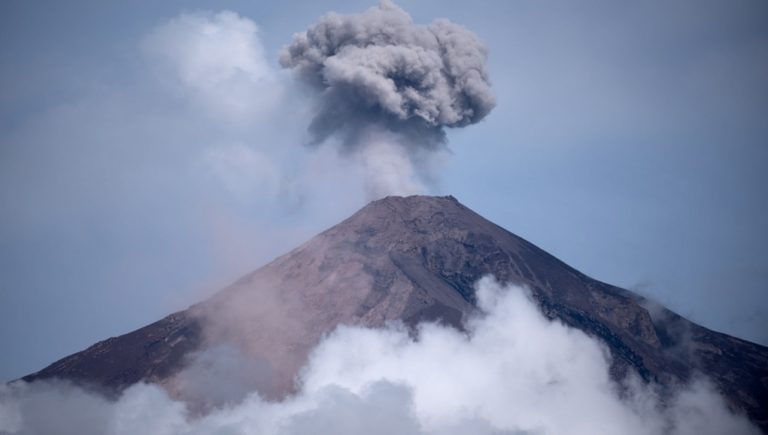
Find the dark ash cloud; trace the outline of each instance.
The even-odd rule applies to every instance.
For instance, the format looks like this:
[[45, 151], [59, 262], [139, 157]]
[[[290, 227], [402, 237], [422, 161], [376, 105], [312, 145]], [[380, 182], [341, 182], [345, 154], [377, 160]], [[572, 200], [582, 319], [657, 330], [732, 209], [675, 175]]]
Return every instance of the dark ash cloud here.
[[283, 67], [295, 70], [299, 79], [318, 92], [319, 98], [317, 111], [309, 128], [312, 143], [317, 145], [336, 135], [348, 151], [366, 146], [369, 131], [384, 131], [398, 134], [400, 143], [408, 148], [434, 149], [445, 142], [445, 127], [462, 127], [478, 122], [491, 112], [495, 104], [486, 67], [486, 49], [476, 35], [463, 27], [443, 19], [424, 25], [415, 24], [408, 14], [390, 1], [384, 0], [379, 5], [360, 14], [348, 15], [329, 13], [306, 31], [294, 35], [293, 42], [283, 50], [280, 61]]

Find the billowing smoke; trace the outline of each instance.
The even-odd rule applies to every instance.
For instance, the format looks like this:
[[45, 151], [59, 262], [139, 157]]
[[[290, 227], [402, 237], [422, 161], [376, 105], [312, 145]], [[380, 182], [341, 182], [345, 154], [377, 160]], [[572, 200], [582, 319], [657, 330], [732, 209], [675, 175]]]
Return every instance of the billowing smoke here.
[[[609, 374], [609, 353], [600, 342], [557, 321], [546, 320], [524, 288], [503, 288], [488, 278], [478, 284], [478, 304], [484, 313], [470, 321], [465, 332], [435, 324], [423, 324], [416, 335], [399, 325], [377, 330], [346, 326], [338, 328], [316, 348], [301, 375], [298, 393], [281, 401], [267, 401], [254, 392], [202, 415], [192, 413], [158, 386], [141, 384], [129, 388], [119, 400], [111, 402], [93, 393], [59, 383], [18, 384], [0, 387], [0, 434], [200, 434], [388, 434], [411, 435], [440, 434], [631, 434], [646, 435], [723, 434], [756, 434], [760, 432], [742, 416], [732, 413], [711, 385], [702, 378], [662, 399], [654, 386], [630, 380], [621, 391]], [[227, 386], [225, 369], [206, 374], [202, 366], [199, 376], [208, 376], [209, 388], [219, 394], [222, 388], [241, 388]], [[230, 367], [236, 355], [226, 351], [224, 365]]]
[[[446, 20], [438, 20], [428, 25], [416, 25], [407, 13], [388, 0], [383, 0], [378, 6], [356, 15], [328, 14], [306, 31], [295, 35], [292, 43], [285, 48], [280, 59], [282, 66], [295, 70], [299, 79], [315, 91], [318, 97], [316, 111], [309, 127], [310, 143], [317, 145], [332, 139], [338, 140], [344, 152], [364, 155], [372, 143], [379, 143], [385, 131], [392, 146], [402, 147], [411, 160], [401, 163], [416, 166], [420, 171], [425, 169], [418, 163], [424, 152], [434, 152], [446, 144], [445, 128], [466, 126], [482, 120], [495, 106], [486, 68], [486, 50], [477, 36], [463, 27]], [[369, 189], [370, 194], [399, 193], [402, 186], [412, 187], [415, 183], [406, 176], [412, 168], [397, 171], [381, 180], [369, 180], [378, 187]], [[407, 178], [388, 183], [394, 177]], [[388, 187], [396, 192], [386, 192]]]

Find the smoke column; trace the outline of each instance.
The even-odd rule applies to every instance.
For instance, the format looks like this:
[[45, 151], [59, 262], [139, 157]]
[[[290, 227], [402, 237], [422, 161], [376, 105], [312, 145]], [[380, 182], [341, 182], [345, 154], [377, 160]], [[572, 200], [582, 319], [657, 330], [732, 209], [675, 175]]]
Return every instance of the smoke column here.
[[[478, 122], [490, 113], [495, 104], [486, 67], [487, 51], [477, 36], [463, 27], [443, 19], [424, 25], [415, 24], [408, 14], [390, 1], [384, 0], [378, 6], [354, 15], [327, 14], [305, 32], [295, 34], [292, 43], [283, 49], [280, 61], [282, 66], [294, 70], [299, 81], [307, 85], [317, 97], [315, 112], [309, 127], [311, 145], [319, 145], [332, 139], [337, 140], [343, 153], [359, 158], [366, 173], [370, 196], [392, 193], [411, 193], [397, 190], [419, 190], [412, 179], [402, 179], [412, 174], [427, 171], [429, 157], [446, 145], [446, 128], [459, 128]], [[391, 170], [391, 163], [380, 165], [371, 164], [373, 153], [380, 156], [384, 149], [396, 156], [385, 161], [400, 161], [402, 167], [382, 176], [381, 171]]]

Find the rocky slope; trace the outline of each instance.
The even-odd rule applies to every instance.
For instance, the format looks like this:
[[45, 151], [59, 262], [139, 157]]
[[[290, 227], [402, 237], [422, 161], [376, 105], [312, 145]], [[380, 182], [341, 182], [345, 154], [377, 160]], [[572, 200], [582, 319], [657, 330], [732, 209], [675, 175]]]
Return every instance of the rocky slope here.
[[489, 273], [502, 282], [527, 285], [546, 314], [602, 340], [613, 354], [612, 374], [617, 381], [633, 370], [645, 380], [671, 386], [699, 372], [711, 378], [733, 406], [742, 409], [765, 430], [768, 424], [768, 348], [703, 328], [628, 291], [589, 278], [530, 243], [479, 216], [451, 197], [389, 197], [369, 204], [354, 215], [287, 254], [249, 274], [206, 301], [126, 335], [111, 338], [61, 360], [23, 379], [60, 377], [103, 386], [115, 391], [140, 380], [160, 383], [183, 397], [184, 386], [178, 375], [199, 354], [224, 343], [235, 347], [255, 362], [254, 378], [244, 380], [270, 397], [279, 397], [291, 391], [293, 378], [318, 340], [341, 322], [377, 327], [395, 319], [410, 324], [435, 319], [461, 328], [463, 319], [475, 309], [474, 282]]

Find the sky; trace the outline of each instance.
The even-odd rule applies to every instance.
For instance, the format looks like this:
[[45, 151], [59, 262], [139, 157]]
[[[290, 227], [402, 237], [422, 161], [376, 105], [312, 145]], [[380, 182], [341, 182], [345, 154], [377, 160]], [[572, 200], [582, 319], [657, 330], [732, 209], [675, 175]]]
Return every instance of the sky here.
[[[107, 337], [122, 334], [184, 308], [348, 216], [371, 199], [366, 183], [369, 160], [342, 155], [332, 146], [306, 146], [312, 113], [306, 92], [279, 63], [280, 50], [327, 11], [362, 12], [374, 2], [255, 2], [251, 1], [77, 2], [32, 2], [11, 0], [0, 3], [0, 286], [0, 379], [14, 379]], [[765, 228], [768, 174], [768, 26], [768, 5], [761, 1], [696, 1], [624, 3], [601, 1], [508, 1], [473, 3], [420, 0], [397, 2], [421, 24], [443, 17], [467, 27], [485, 43], [496, 108], [478, 124], [448, 131], [448, 149], [433, 157], [418, 187], [431, 194], [450, 194], [485, 217], [532, 242], [590, 276], [647, 295], [704, 326], [768, 345], [768, 232]]]

